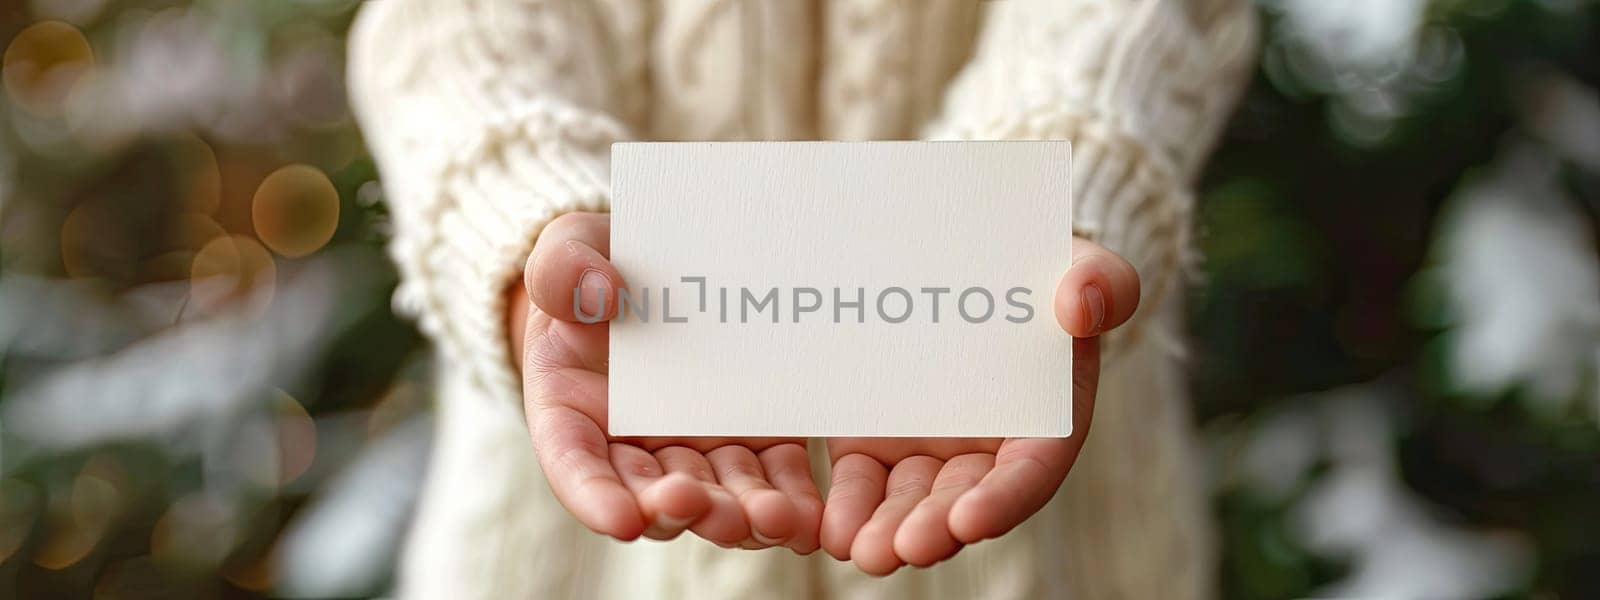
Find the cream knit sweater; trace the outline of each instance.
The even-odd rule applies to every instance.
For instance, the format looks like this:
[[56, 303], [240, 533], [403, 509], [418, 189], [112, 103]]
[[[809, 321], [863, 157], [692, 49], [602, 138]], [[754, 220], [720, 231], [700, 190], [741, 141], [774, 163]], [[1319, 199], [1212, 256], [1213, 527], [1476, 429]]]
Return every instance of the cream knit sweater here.
[[[353, 31], [350, 72], [353, 101], [384, 176], [397, 231], [391, 250], [404, 278], [395, 300], [437, 344], [443, 360], [438, 438], [416, 524], [404, 553], [400, 592], [414, 598], [669, 597], [673, 598], [964, 597], [1192, 598], [1209, 595], [1214, 553], [1178, 360], [1179, 292], [1191, 210], [1189, 187], [1250, 66], [1256, 30], [1244, 0], [1081, 0], [972, 2], [959, 0], [371, 0]], [[1078, 231], [1127, 257], [1140, 270], [1146, 294], [1138, 318], [1119, 335], [1103, 375], [1093, 435], [1057, 499], [1009, 536], [968, 548], [943, 565], [872, 580], [824, 555], [723, 549], [687, 536], [671, 542], [614, 543], [586, 531], [551, 497], [527, 439], [513, 361], [507, 350], [502, 290], [517, 277], [540, 227], [561, 212], [607, 209], [609, 145], [628, 139], [917, 139], [1069, 139], [1075, 143], [1073, 170]]]

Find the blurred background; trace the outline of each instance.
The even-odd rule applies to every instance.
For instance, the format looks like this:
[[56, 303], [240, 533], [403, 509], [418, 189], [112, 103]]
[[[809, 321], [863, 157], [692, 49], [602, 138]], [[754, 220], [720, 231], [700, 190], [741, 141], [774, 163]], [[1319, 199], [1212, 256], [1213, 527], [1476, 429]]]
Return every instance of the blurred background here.
[[[347, 108], [343, 82], [344, 34], [359, 3], [352, 0], [13, 0], [0, 4], [3, 92], [0, 96], [0, 596], [124, 598], [379, 595], [391, 589], [393, 560], [425, 470], [430, 438], [430, 357], [419, 335], [389, 308], [396, 276], [382, 249], [389, 231], [377, 175]], [[1191, 293], [1192, 364], [1197, 416], [1207, 444], [1223, 553], [1223, 598], [1281, 598], [1307, 595], [1600, 598], [1600, 12], [1600, 1], [1568, 0], [1261, 0], [1264, 37], [1260, 69], [1201, 185], [1197, 225], [1204, 256]]]

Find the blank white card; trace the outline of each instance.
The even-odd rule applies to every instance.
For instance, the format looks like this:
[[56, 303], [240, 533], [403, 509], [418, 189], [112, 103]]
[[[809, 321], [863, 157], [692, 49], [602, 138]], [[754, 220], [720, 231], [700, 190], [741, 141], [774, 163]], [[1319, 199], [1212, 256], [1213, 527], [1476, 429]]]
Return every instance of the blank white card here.
[[693, 143], [622, 143], [612, 146], [612, 261], [626, 279], [627, 294], [606, 299], [622, 311], [610, 327], [609, 430], [613, 435], [1062, 437], [1071, 435], [1071, 338], [1056, 324], [1053, 293], [1071, 258], [1070, 145], [1066, 142], [699, 142]]

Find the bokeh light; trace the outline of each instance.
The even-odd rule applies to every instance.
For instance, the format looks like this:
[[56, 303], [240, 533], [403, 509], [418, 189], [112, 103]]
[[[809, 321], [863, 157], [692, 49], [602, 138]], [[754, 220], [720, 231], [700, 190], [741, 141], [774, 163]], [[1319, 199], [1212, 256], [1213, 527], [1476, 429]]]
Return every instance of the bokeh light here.
[[190, 271], [190, 300], [193, 307], [205, 312], [217, 311], [234, 301], [248, 300], [255, 311], [264, 311], [275, 289], [276, 265], [270, 253], [255, 239], [241, 235], [229, 235], [214, 239], [201, 248], [192, 261]]
[[99, 544], [118, 515], [123, 501], [121, 492], [113, 481], [120, 478], [118, 468], [113, 461], [102, 459], [90, 461], [73, 481], [69, 493], [64, 497], [52, 496], [52, 518], [49, 525], [50, 535], [34, 557], [34, 563], [47, 569], [60, 570], [76, 564], [88, 556]]
[[279, 458], [279, 485], [291, 483], [308, 471], [314, 462], [317, 444], [317, 428], [315, 422], [302, 404], [284, 391], [278, 389], [273, 407]]
[[306, 256], [321, 248], [330, 241], [337, 227], [340, 213], [338, 193], [328, 177], [316, 168], [301, 163], [281, 168], [267, 177], [258, 188], [252, 203], [252, 218], [257, 234], [266, 245], [281, 255], [293, 258]]
[[75, 27], [62, 21], [45, 21], [30, 26], [19, 33], [7, 47], [3, 60], [3, 77], [5, 87], [10, 97], [17, 105], [38, 116], [53, 117], [62, 114], [65, 101], [82, 78], [92, 70], [95, 64], [94, 52], [87, 38]]
[[199, 250], [211, 241], [226, 236], [226, 231], [207, 215], [193, 212], [176, 215], [171, 223], [171, 250], [147, 259], [140, 266], [140, 280], [150, 282], [179, 281], [190, 277], [193, 261]]
[[254, 560], [239, 561], [235, 564], [225, 565], [222, 573], [224, 578], [230, 583], [242, 589], [257, 592], [264, 592], [269, 590], [277, 580], [277, 567], [273, 552], [269, 551]]
[[100, 541], [103, 531], [86, 528], [69, 520], [52, 521], [50, 536], [34, 557], [34, 564], [50, 570], [62, 570], [76, 564], [88, 555]]
[[314, 462], [317, 448], [317, 425], [304, 406], [292, 396], [280, 389], [273, 390], [265, 414], [252, 415], [244, 424], [236, 437], [232, 454], [233, 470], [254, 485], [264, 489], [276, 489], [294, 482], [309, 471]]
[[[365, 418], [399, 365], [419, 361], [420, 336], [388, 310], [393, 267], [383, 260], [385, 211], [372, 192], [366, 205], [354, 204], [354, 190], [376, 179], [375, 167], [350, 113], [344, 86], [345, 33], [360, 3], [355, 0], [276, 3], [115, 0], [22, 0], [0, 3], [0, 362], [0, 444], [7, 460], [0, 482], [0, 597], [254, 597], [281, 594], [289, 563], [278, 539], [313, 495], [327, 494], [348, 465], [374, 461]], [[64, 399], [47, 390], [63, 383], [104, 389], [68, 393], [80, 406], [65, 413], [71, 434], [35, 444], [11, 412]], [[429, 388], [419, 383], [374, 421], [380, 435], [428, 410]], [[389, 558], [375, 558], [359, 595], [383, 594]], [[377, 548], [351, 547], [351, 555], [388, 557], [397, 537], [385, 535]], [[363, 347], [361, 358], [323, 372], [321, 356], [353, 356], [344, 347]], [[385, 527], [401, 527], [408, 499], [384, 517]]]
[[233, 508], [218, 498], [200, 492], [179, 498], [155, 523], [150, 533], [149, 548], [153, 557], [164, 562], [188, 567], [219, 564], [233, 545], [239, 533], [233, 521]]

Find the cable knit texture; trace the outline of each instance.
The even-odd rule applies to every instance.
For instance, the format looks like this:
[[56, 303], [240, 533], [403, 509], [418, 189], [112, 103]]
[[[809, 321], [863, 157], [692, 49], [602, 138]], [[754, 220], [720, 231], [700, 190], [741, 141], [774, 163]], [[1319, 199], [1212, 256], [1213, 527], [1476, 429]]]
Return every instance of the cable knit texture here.
[[[670, 598], [957, 597], [1199, 598], [1210, 595], [1214, 554], [1176, 344], [1192, 202], [1189, 189], [1251, 65], [1256, 25], [1244, 0], [831, 0], [373, 0], [364, 7], [352, 35], [350, 92], [382, 172], [397, 227], [391, 250], [404, 278], [395, 302], [437, 343], [443, 364], [438, 439], [418, 517], [404, 554], [400, 592], [415, 598], [666, 597]], [[724, 550], [687, 536], [671, 542], [612, 543], [587, 532], [566, 514], [543, 483], [520, 414], [520, 388], [507, 350], [503, 298], [543, 225], [562, 212], [608, 208], [609, 144], [632, 139], [1066, 139], [1074, 142], [1074, 219], [1079, 232], [1124, 255], [1139, 269], [1146, 293], [1138, 317], [1112, 340], [1115, 351], [1103, 375], [1092, 437], [1056, 500], [1012, 534], [974, 546], [935, 568], [871, 579], [825, 556]]]

